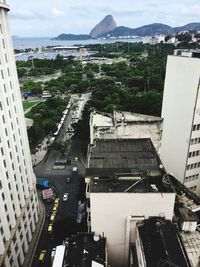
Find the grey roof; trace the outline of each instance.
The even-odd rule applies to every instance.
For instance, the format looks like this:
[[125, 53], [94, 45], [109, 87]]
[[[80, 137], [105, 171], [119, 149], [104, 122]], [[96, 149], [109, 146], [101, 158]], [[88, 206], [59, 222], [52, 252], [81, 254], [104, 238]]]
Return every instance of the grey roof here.
[[92, 169], [92, 168], [115, 169], [121, 168], [122, 169], [127, 169], [135, 171], [139, 171], [158, 170], [160, 162], [155, 150], [150, 139], [109, 139], [105, 140], [97, 140], [96, 145], [90, 148], [89, 164], [89, 168]]
[[92, 261], [93, 261], [102, 265], [103, 266], [105, 266], [106, 256], [106, 239], [101, 237], [102, 236], [96, 236], [97, 238], [95, 242], [94, 233], [77, 233], [79, 234], [73, 236], [67, 240], [67, 255], [65, 261], [65, 266], [67, 266], [72, 267], [70, 266], [79, 267], [91, 267], [92, 265]]
[[145, 256], [146, 262], [146, 267], [164, 266], [168, 267], [172, 266], [183, 267], [191, 267], [190, 263], [185, 250], [182, 244], [181, 239], [178, 233], [176, 225], [171, 223], [172, 222], [159, 218], [153, 217], [149, 219], [144, 221], [138, 225], [138, 229], [142, 248]]
[[159, 158], [150, 139], [109, 139], [103, 140], [101, 139], [96, 141], [95, 147], [91, 145], [88, 156], [88, 164], [89, 166], [86, 170], [86, 177], [91, 177], [90, 188], [91, 192], [172, 192], [171, 187], [167, 186], [163, 183], [163, 176], [166, 175], [165, 171], [160, 168], [161, 163]]

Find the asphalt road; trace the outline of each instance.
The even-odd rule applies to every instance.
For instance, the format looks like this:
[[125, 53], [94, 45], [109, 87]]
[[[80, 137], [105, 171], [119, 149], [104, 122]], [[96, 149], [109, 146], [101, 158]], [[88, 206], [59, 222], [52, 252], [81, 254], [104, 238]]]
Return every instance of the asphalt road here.
[[[47, 267], [51, 266], [51, 252], [54, 247], [62, 243], [62, 233], [60, 233], [58, 228], [66, 230], [68, 234], [73, 231], [74, 225], [74, 220], [76, 220], [77, 216], [78, 201], [80, 198], [80, 192], [84, 191], [85, 160], [86, 156], [82, 154], [81, 145], [77, 139], [73, 139], [69, 153], [69, 158], [73, 160], [71, 165], [66, 165], [66, 168], [62, 170], [54, 170], [53, 167], [56, 160], [59, 156], [59, 153], [56, 151], [50, 151], [44, 160], [34, 168], [34, 170], [36, 177], [47, 178], [51, 186], [55, 187], [56, 197], [60, 197], [59, 207], [56, 218], [55, 224], [56, 228], [52, 235], [48, 233], [48, 226], [50, 222], [50, 216], [52, 212], [53, 202], [51, 203], [45, 202], [46, 214], [47, 215], [38, 246], [36, 252], [32, 267], [37, 267], [41, 265], [38, 260], [40, 252], [43, 250], [47, 250], [45, 261], [41, 266]], [[66, 202], [62, 200], [64, 192], [69, 194], [69, 198]], [[67, 229], [62, 228], [62, 225], [60, 226], [63, 222], [68, 225]], [[78, 170], [76, 173], [72, 171], [73, 166], [77, 166]], [[73, 162], [75, 157], [78, 157], [79, 161], [78, 163]], [[70, 176], [71, 180], [70, 183], [67, 183], [66, 178]], [[63, 233], [63, 240], [66, 233]], [[71, 224], [71, 220], [73, 221]]]
[[[58, 151], [49, 151], [43, 161], [34, 168], [34, 170], [36, 177], [44, 178], [48, 179], [51, 186], [55, 189], [56, 195], [60, 200], [59, 202], [59, 206], [54, 224], [54, 229], [52, 234], [48, 234], [48, 226], [50, 222], [50, 218], [54, 202], [45, 202], [46, 214], [46, 218], [45, 222], [37, 248], [32, 267], [36, 267], [40, 266], [47, 267], [51, 266], [51, 252], [54, 247], [62, 243], [66, 236], [70, 236], [71, 233], [78, 231], [82, 231], [82, 225], [77, 225], [76, 220], [77, 218], [78, 202], [83, 197], [84, 189], [85, 183], [84, 185], [85, 167], [86, 155], [83, 154], [79, 140], [73, 137], [71, 144], [70, 149], [67, 154], [69, 159], [72, 161], [71, 165], [66, 165], [65, 169], [59, 170], [53, 169], [54, 163], [60, 156]], [[71, 119], [71, 113], [66, 119], [60, 132], [59, 140], [63, 140], [65, 137], [67, 129]], [[41, 250], [46, 250], [46, 255], [44, 263], [39, 263], [38, 259], [40, 254]], [[68, 201], [63, 201], [63, 194], [68, 192], [69, 196]], [[84, 105], [87, 101], [90, 95], [85, 95]], [[77, 165], [77, 172], [73, 172], [72, 168]], [[67, 183], [67, 176], [71, 179], [70, 183]], [[78, 157], [78, 162], [75, 163], [75, 157]], [[39, 195], [41, 194], [41, 191], [38, 191]]]

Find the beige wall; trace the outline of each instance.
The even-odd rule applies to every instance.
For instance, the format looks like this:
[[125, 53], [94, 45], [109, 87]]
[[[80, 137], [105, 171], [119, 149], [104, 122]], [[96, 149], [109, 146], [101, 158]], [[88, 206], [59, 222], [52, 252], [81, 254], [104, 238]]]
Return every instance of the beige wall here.
[[[90, 193], [91, 217], [91, 231], [94, 231], [100, 234], [104, 233], [104, 235], [107, 239], [108, 245], [108, 263], [116, 267], [121, 266], [119, 267], [126, 266], [124, 263], [125, 247], [126, 220], [128, 216], [144, 216], [146, 219], [150, 216], [158, 216], [164, 214], [167, 219], [171, 220], [173, 215], [175, 195], [174, 193]], [[136, 231], [133, 228], [132, 231]]]

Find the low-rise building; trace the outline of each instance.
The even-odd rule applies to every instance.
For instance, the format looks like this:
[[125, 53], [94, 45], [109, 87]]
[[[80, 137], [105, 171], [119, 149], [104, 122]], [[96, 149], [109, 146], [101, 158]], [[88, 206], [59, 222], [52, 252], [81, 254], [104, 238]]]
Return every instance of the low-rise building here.
[[170, 182], [158, 157], [155, 149], [150, 139], [108, 139], [106, 140], [96, 140], [94, 144], [90, 146], [88, 153], [88, 159], [85, 179], [86, 183], [87, 212], [88, 214], [87, 219], [89, 231], [103, 233], [107, 239], [108, 247], [108, 263], [112, 266], [128, 266], [129, 260], [129, 249], [130, 243], [135, 243], [135, 231], [137, 222], [153, 216], [164, 216], [167, 220], [172, 220], [174, 209], [175, 193], [171, 187]]
[[191, 267], [191, 265], [179, 233], [177, 229], [177, 225], [172, 223], [172, 222], [163, 218], [153, 217], [138, 223], [136, 229], [136, 247], [138, 263], [138, 267], [145, 267], [166, 266], [170, 266]]
[[95, 140], [100, 139], [112, 139], [116, 138], [120, 139], [137, 138], [150, 138], [158, 153], [160, 147], [161, 131], [160, 132], [161, 127], [162, 119], [159, 117], [121, 111], [113, 111], [113, 114], [102, 113], [98, 112], [92, 112], [90, 116], [90, 144], [94, 144]]
[[107, 267], [107, 251], [106, 238], [102, 237], [95, 233], [78, 233], [78, 234], [66, 239], [63, 243], [63, 245], [57, 246], [55, 250], [55, 255], [54, 253], [52, 267], [61, 267], [65, 266], [65, 267], [69, 266], [78, 267]]

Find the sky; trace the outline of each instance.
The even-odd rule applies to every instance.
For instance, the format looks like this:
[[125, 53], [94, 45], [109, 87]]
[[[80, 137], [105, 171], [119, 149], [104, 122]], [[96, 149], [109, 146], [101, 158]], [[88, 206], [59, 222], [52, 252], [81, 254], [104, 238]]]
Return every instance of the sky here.
[[78, 34], [83, 33], [88, 34], [95, 25], [103, 19], [107, 14], [112, 14], [118, 26], [125, 26], [133, 28], [157, 22], [167, 24], [171, 26], [181, 26], [191, 22], [200, 22], [200, 0], [132, 0], [47, 0], [7, 0], [7, 4], [10, 6], [9, 21], [12, 35], [23, 37], [54, 37], [62, 33], [71, 33]]

